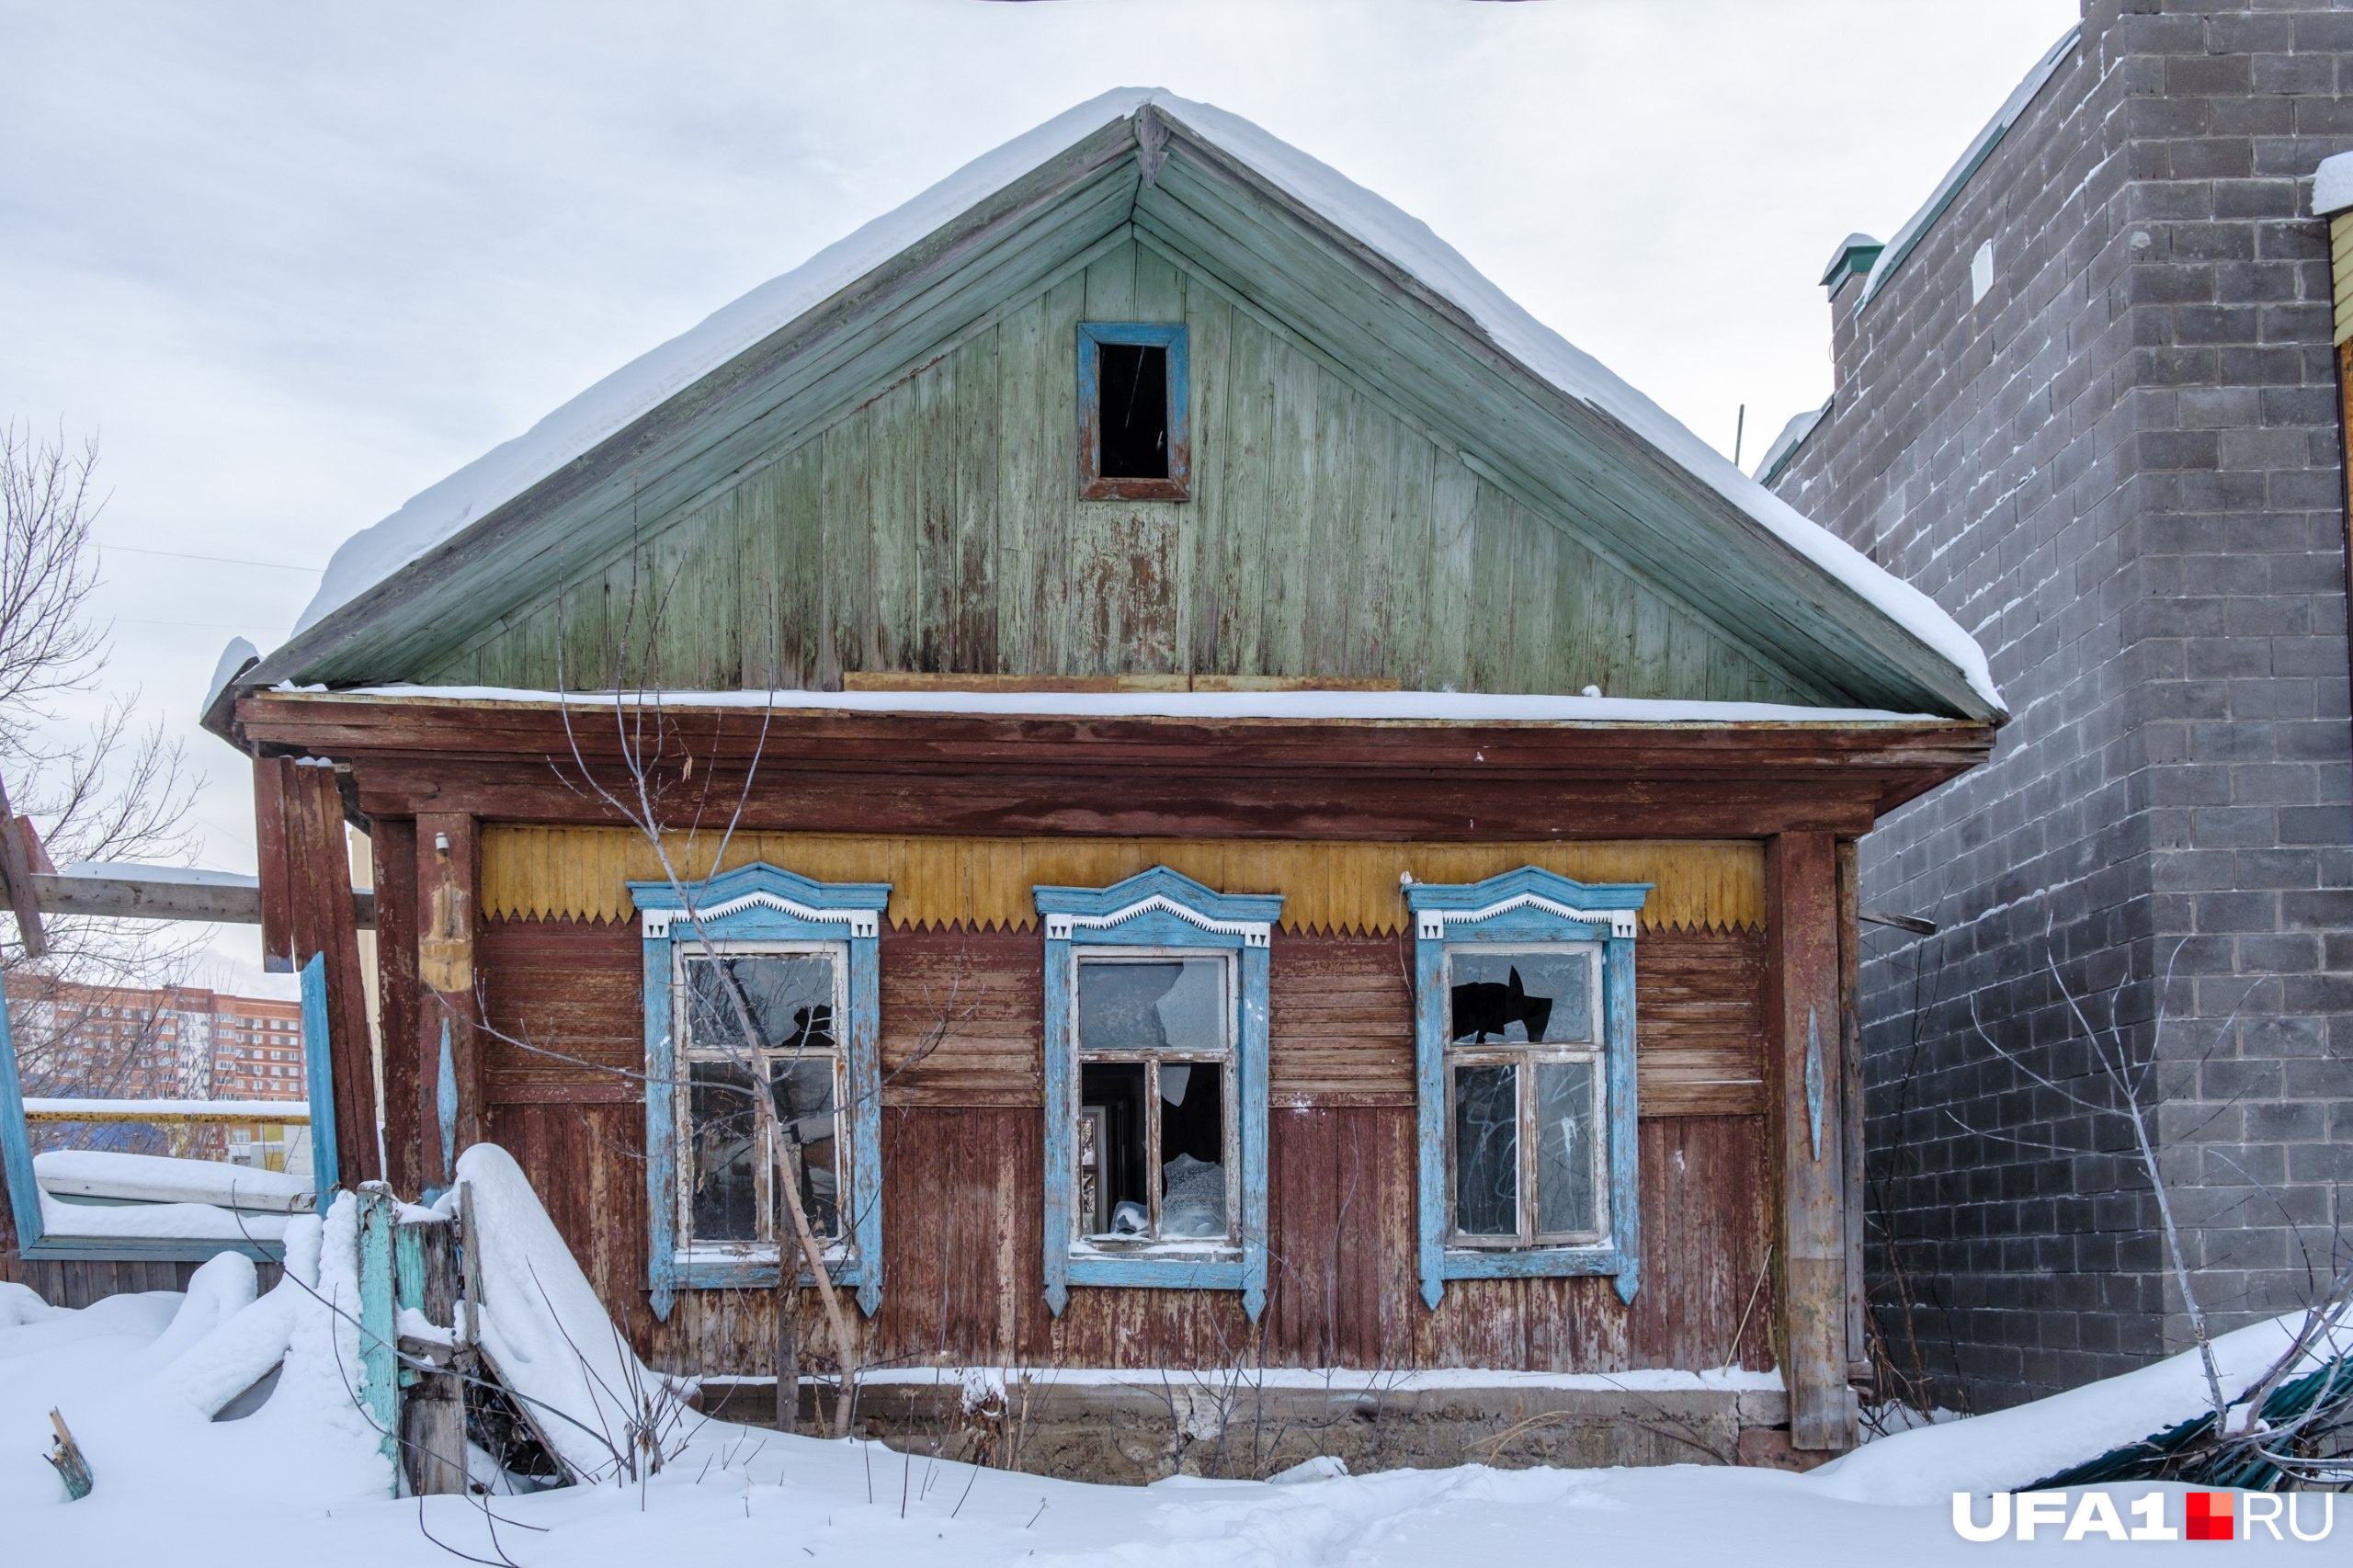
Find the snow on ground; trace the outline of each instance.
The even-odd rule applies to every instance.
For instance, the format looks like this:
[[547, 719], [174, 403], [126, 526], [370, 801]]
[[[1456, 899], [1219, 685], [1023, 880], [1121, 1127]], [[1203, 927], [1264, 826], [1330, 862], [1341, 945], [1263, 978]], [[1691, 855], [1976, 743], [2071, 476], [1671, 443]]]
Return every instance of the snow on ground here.
[[[0, 1561], [46, 1563], [331, 1562], [343, 1568], [479, 1561], [527, 1568], [635, 1568], [664, 1562], [832, 1561], [874, 1568], [935, 1563], [1200, 1568], [1629, 1561], [1812, 1568], [1826, 1554], [1917, 1568], [2025, 1549], [2095, 1554], [2129, 1546], [2096, 1538], [1976, 1546], [1954, 1531], [1951, 1490], [2011, 1486], [2195, 1413], [2198, 1370], [2180, 1358], [2029, 1407], [1896, 1435], [1810, 1475], [1722, 1467], [1503, 1471], [1482, 1466], [1348, 1476], [1318, 1460], [1267, 1483], [1176, 1479], [1142, 1489], [1056, 1481], [692, 1418], [664, 1471], [639, 1484], [585, 1485], [497, 1499], [393, 1500], [378, 1434], [356, 1406], [356, 1205], [344, 1196], [325, 1214], [289, 1221], [287, 1280], [256, 1299], [252, 1263], [225, 1255], [199, 1268], [187, 1293], [113, 1296], [78, 1312], [51, 1308], [20, 1286], [0, 1285], [0, 1517], [9, 1526]], [[515, 1364], [517, 1382], [552, 1392], [590, 1374], [563, 1344], [581, 1345], [607, 1388], [641, 1375], [505, 1152], [479, 1145], [461, 1161], [484, 1240], [489, 1342]], [[44, 1460], [51, 1407], [69, 1421], [96, 1475], [96, 1491], [73, 1504]], [[2252, 1376], [2279, 1338], [2268, 1324], [2220, 1342], [2232, 1378]], [[284, 1373], [259, 1411], [235, 1421], [210, 1418], [283, 1358]], [[2183, 1488], [2134, 1483], [2108, 1489], [2119, 1506], [2159, 1490], [2178, 1526]], [[2260, 1551], [2343, 1554], [2342, 1538], [2319, 1543], [2261, 1540]]]

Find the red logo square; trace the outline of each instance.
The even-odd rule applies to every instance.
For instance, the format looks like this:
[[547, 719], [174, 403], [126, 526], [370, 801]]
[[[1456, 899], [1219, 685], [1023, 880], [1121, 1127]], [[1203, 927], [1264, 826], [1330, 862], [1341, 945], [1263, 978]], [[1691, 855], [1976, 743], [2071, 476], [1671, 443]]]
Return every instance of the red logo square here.
[[2234, 1539], [2234, 1494], [2194, 1492], [2187, 1496], [2187, 1539], [2193, 1540], [2230, 1540]]

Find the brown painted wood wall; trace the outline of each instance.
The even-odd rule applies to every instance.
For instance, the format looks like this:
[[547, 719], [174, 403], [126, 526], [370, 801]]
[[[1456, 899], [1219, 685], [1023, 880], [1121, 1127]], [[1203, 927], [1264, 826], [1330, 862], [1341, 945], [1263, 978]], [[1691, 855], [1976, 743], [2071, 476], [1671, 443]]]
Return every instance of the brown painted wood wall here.
[[[1435, 1314], [1422, 1308], [1415, 1277], [1410, 942], [1276, 934], [1271, 981], [1270, 1301], [1262, 1324], [1250, 1325], [1231, 1292], [1078, 1290], [1059, 1322], [1045, 1310], [1039, 1276], [1041, 1168], [1040, 939], [1035, 933], [885, 927], [881, 939], [885, 1297], [869, 1333], [870, 1360], [1217, 1366], [1247, 1348], [1274, 1365], [1470, 1366], [1568, 1371], [1771, 1363], [1768, 1312], [1745, 1312], [1763, 1278], [1769, 1213], [1763, 1090], [1763, 937], [1756, 932], [1653, 932], [1638, 948], [1644, 1284], [1630, 1310], [1603, 1280], [1459, 1281]], [[517, 1155], [607, 1301], [655, 1364], [701, 1372], [767, 1372], [773, 1307], [767, 1293], [688, 1292], [665, 1324], [646, 1308], [641, 949], [634, 923], [507, 919], [484, 924], [476, 951], [492, 1034], [483, 1057], [490, 1136]], [[802, 1343], [823, 1344], [810, 1297]]]

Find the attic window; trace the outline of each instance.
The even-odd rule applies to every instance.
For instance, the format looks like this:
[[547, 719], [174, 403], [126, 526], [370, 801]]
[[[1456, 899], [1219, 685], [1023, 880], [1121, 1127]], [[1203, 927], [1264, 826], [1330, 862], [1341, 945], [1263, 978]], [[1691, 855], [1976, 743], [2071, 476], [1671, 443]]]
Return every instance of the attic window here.
[[1185, 500], [1189, 498], [1189, 446], [1188, 422], [1187, 330], [1180, 325], [1095, 323], [1079, 325], [1077, 349], [1080, 484], [1082, 499]]

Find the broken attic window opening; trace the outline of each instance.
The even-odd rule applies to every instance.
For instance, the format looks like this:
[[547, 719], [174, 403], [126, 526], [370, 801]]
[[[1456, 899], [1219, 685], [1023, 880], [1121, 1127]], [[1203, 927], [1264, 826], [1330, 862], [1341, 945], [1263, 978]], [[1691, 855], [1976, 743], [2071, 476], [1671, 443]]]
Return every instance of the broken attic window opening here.
[[1186, 327], [1145, 324], [1081, 324], [1077, 346], [1081, 494], [1086, 499], [1182, 500], [1188, 498], [1188, 349]]
[[1080, 1072], [1076, 1226], [1088, 1242], [1119, 1245], [1161, 1241], [1229, 1241], [1233, 1234], [1231, 1128], [1232, 963], [1225, 956], [1108, 955], [1081, 958], [1078, 967], [1078, 1036]]
[[[843, 965], [831, 948], [750, 949], [722, 949], [719, 959], [689, 953], [684, 961], [688, 1083], [681, 1099], [681, 1233], [686, 1244], [770, 1249], [792, 1233], [778, 1176], [790, 1171], [813, 1232], [830, 1243], [842, 1239], [841, 1114], [843, 1065], [834, 1021], [843, 1014]], [[758, 1113], [754, 1085], [765, 1085], [777, 1110], [773, 1135]], [[748, 1016], [756, 1039], [744, 1038]], [[780, 1159], [771, 1139], [784, 1139]]]
[[1168, 478], [1166, 349], [1152, 346], [1108, 343], [1098, 346], [1101, 472], [1106, 478]]
[[1607, 1173], [1599, 1040], [1594, 1002], [1598, 994], [1600, 949], [1594, 943], [1518, 948], [1460, 947], [1448, 949], [1448, 1043], [1449, 1241], [1472, 1247], [1593, 1244], [1605, 1230]]

